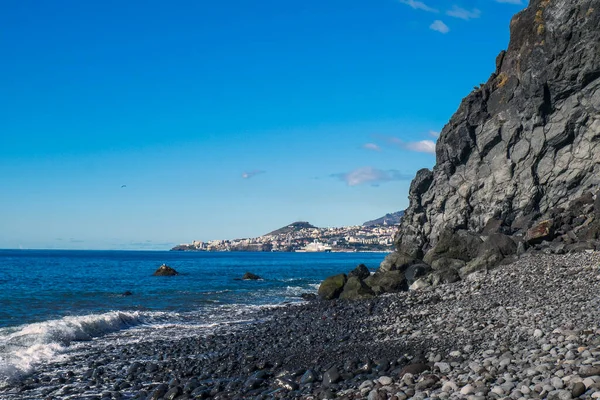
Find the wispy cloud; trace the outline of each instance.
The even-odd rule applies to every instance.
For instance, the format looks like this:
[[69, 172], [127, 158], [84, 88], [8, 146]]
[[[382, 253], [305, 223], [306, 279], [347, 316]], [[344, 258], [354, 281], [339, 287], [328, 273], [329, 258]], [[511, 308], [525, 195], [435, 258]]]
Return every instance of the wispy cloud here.
[[429, 133], [430, 136], [436, 138], [436, 139], [439, 138], [440, 132], [434, 131], [435, 130], [430, 130]]
[[333, 174], [332, 177], [337, 178], [345, 182], [349, 186], [355, 186], [365, 184], [369, 184], [376, 186], [381, 183], [393, 181], [409, 180], [414, 177], [411, 175], [405, 174], [397, 170], [382, 170], [372, 167], [362, 167], [346, 173]]
[[440, 12], [436, 9], [428, 6], [424, 3], [420, 1], [416, 0], [399, 0], [400, 3], [405, 4], [409, 6], [414, 9], [422, 10], [428, 12], [432, 12], [436, 13]]
[[367, 143], [362, 146], [363, 149], [374, 151], [378, 151], [377, 152], [381, 151], [381, 150], [380, 146], [374, 143]]
[[242, 173], [242, 178], [245, 179], [249, 179], [257, 175], [265, 173], [267, 171], [261, 170], [253, 170], [251, 171]]
[[510, 4], [519, 5], [523, 4], [522, 1], [523, 0], [494, 0], [499, 3], [503, 3]]
[[420, 140], [422, 141], [414, 142], [409, 142], [404, 144], [404, 147], [409, 150], [417, 152], [421, 152], [426, 153], [435, 154], [435, 144], [436, 143], [431, 140]]
[[[435, 154], [435, 142], [431, 140], [424, 140], [411, 142], [411, 141], [408, 142], [403, 140], [396, 137], [386, 136], [377, 136], [382, 140], [386, 142], [390, 145], [396, 146], [406, 150], [427, 153], [431, 154]], [[438, 133], [434, 131], [430, 131], [429, 133], [431, 136], [438, 135]]]
[[465, 20], [475, 19], [480, 17], [482, 12], [478, 9], [468, 10], [454, 5], [451, 10], [449, 10], [445, 13], [449, 16], [462, 19]]
[[436, 20], [430, 25], [430, 29], [441, 33], [444, 34], [448, 33], [450, 31], [449, 27], [442, 21], [440, 20]]

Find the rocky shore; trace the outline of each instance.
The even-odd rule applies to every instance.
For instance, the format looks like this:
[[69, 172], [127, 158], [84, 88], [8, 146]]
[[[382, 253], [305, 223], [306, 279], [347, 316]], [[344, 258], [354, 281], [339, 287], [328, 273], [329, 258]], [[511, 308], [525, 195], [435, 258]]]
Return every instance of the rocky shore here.
[[172, 340], [147, 338], [139, 343], [121, 344], [117, 342], [51, 366], [0, 392], [2, 399], [101, 399], [292, 398], [402, 399], [411, 398], [467, 399], [534, 398], [563, 399], [600, 397], [600, 252], [583, 252], [564, 255], [530, 255], [502, 268], [470, 274], [464, 281], [414, 291], [389, 294], [362, 301], [315, 301], [256, 311], [252, 316], [253, 322], [233, 327], [224, 326], [210, 333]]

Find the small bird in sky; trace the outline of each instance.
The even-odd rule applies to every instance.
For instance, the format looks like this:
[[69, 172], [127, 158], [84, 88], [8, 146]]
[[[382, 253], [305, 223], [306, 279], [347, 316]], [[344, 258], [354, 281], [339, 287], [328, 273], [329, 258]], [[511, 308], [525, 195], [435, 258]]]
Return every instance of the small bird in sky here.
[[121, 189], [122, 188], [128, 187], [125, 185], [121, 185]]

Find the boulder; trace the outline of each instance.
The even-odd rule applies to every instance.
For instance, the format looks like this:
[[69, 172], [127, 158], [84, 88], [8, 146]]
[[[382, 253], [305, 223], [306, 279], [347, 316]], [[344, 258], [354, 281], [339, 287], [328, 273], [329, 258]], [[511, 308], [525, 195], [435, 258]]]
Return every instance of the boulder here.
[[243, 275], [242, 280], [259, 280], [263, 279], [261, 277], [250, 272], [247, 272]]
[[457, 259], [455, 260], [469, 261], [476, 257], [483, 242], [479, 235], [463, 230], [453, 232], [450, 230], [445, 230], [434, 247], [428, 251], [424, 258], [425, 262], [431, 265], [433, 261], [442, 258]]
[[400, 271], [394, 270], [396, 271], [389, 271], [385, 272], [379, 271], [372, 275], [364, 281], [376, 294], [385, 293], [391, 293], [403, 291], [408, 289], [407, 281], [403, 273]]
[[525, 241], [530, 244], [539, 244], [545, 240], [547, 241], [552, 240], [554, 232], [553, 226], [554, 222], [552, 219], [542, 221], [535, 225], [531, 228], [527, 230], [527, 233], [525, 237]]
[[303, 293], [299, 296], [303, 299], [307, 301], [311, 301], [316, 299], [317, 297], [317, 295], [313, 293]]
[[339, 297], [340, 299], [353, 300], [371, 298], [375, 296], [374, 291], [362, 280], [355, 276], [350, 276], [347, 281], [340, 296]]
[[441, 284], [448, 284], [460, 281], [460, 276], [457, 270], [449, 269], [444, 271], [436, 271], [431, 274], [429, 278], [432, 286], [437, 286]]
[[162, 264], [153, 274], [153, 276], [175, 276], [179, 274], [176, 270], [165, 264]]
[[425, 276], [433, 270], [428, 264], [420, 263], [422, 264], [416, 264], [412, 265], [405, 270], [404, 273], [408, 286], [412, 285], [418, 279]]
[[476, 271], [485, 269], [486, 270], [496, 267], [507, 257], [517, 254], [517, 244], [507, 235], [497, 233], [489, 235], [481, 245], [477, 257], [467, 263], [464, 267], [460, 268], [460, 275], [464, 277], [469, 274]]
[[440, 270], [442, 271], [451, 269], [454, 270], [459, 270], [466, 265], [465, 261], [452, 258], [440, 258], [432, 261], [431, 265], [432, 269], [437, 271]]
[[339, 274], [326, 278], [320, 285], [318, 291], [318, 295], [321, 299], [330, 300], [338, 298], [342, 292], [344, 288], [347, 278], [345, 274]]
[[431, 286], [430, 280], [426, 278], [420, 278], [415, 281], [409, 286], [409, 290], [412, 291], [419, 290]]
[[369, 277], [370, 276], [370, 272], [367, 267], [363, 264], [360, 264], [353, 270], [348, 274], [348, 278], [355, 277], [356, 277], [361, 280], [363, 280]]
[[416, 258], [411, 257], [407, 255], [396, 252], [391, 252], [393, 253], [388, 254], [379, 266], [379, 270], [384, 272], [389, 271], [394, 271], [396, 270], [403, 271], [410, 266], [418, 262]]

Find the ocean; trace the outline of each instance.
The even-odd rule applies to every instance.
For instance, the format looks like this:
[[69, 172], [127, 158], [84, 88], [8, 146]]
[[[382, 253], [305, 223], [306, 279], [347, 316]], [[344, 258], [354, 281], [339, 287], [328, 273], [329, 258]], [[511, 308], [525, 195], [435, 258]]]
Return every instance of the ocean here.
[[[0, 388], [14, 384], [41, 368], [47, 369], [75, 355], [100, 349], [107, 343], [135, 342], [151, 335], [155, 338], [194, 335], [217, 327], [241, 325], [252, 320], [252, 310], [303, 301], [299, 296], [303, 293], [315, 293], [321, 280], [330, 275], [349, 271], [362, 262], [374, 271], [386, 255], [381, 253], [271, 253], [131, 251], [0, 250]], [[151, 275], [163, 263], [175, 268], [181, 275], [170, 277], [156, 277]], [[239, 280], [247, 270], [264, 278], [258, 281]]]

